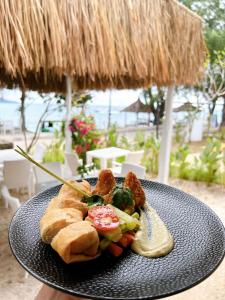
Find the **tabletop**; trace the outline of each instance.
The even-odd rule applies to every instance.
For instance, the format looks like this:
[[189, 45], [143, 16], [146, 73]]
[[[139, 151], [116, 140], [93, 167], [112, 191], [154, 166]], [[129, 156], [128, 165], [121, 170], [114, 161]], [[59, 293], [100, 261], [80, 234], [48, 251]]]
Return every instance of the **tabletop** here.
[[130, 151], [125, 149], [114, 147], [108, 147], [110, 148], [105, 148], [89, 151], [87, 152], [87, 156], [91, 156], [91, 157], [107, 159], [115, 158], [126, 155], [131, 152]]
[[15, 151], [14, 149], [7, 149], [3, 150], [0, 150], [0, 163], [1, 165], [4, 161], [17, 160], [24, 160], [24, 157], [23, 157], [16, 152]]

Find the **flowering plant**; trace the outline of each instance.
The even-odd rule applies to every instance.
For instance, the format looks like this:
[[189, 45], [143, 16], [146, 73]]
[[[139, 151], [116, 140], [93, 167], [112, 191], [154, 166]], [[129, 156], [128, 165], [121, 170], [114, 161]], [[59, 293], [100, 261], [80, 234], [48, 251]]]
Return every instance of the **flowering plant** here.
[[80, 113], [80, 114], [73, 117], [70, 122], [69, 128], [71, 132], [72, 136], [72, 141], [73, 147], [76, 152], [78, 155], [83, 161], [83, 165], [80, 171], [80, 173], [86, 173], [81, 170], [85, 170], [86, 160], [86, 152], [90, 150], [92, 150], [96, 148], [100, 142], [100, 135], [96, 128], [94, 117], [90, 115], [88, 116], [83, 113]]

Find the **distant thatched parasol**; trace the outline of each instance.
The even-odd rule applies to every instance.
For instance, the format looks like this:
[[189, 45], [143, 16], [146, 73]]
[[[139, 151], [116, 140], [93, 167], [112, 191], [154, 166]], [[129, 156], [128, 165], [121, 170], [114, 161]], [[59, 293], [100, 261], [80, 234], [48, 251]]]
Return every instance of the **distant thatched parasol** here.
[[189, 102], [186, 102], [180, 106], [174, 109], [173, 108], [173, 112], [190, 112], [197, 111], [198, 109], [198, 108], [194, 106], [191, 102], [187, 101]]
[[140, 112], [145, 113], [149, 113], [153, 111], [151, 110], [150, 106], [143, 104], [140, 100], [139, 98], [138, 100], [133, 103], [127, 107], [120, 111], [123, 112], [133, 112], [138, 113]]
[[[150, 107], [150, 106], [143, 104], [139, 98], [137, 98], [139, 99], [127, 107], [120, 111], [123, 112], [132, 112], [136, 113], [137, 117], [136, 124], [138, 124], [138, 113], [148, 113], [149, 117], [148, 118], [148, 124], [150, 124], [150, 114], [152, 111]], [[125, 125], [126, 123], [126, 118], [125, 120]]]
[[49, 91], [66, 91], [66, 83], [65, 78], [68, 74], [71, 78], [75, 89], [134, 88], [148, 86], [154, 84], [161, 86], [176, 84], [192, 84], [198, 81], [202, 74], [204, 61], [206, 56], [206, 50], [202, 32], [202, 21], [198, 16], [174, 0], [161, 1], [135, 0], [47, 0], [20, 0], [14, 1], [0, 0], [0, 84], [10, 86], [15, 85], [24, 86], [29, 89]]

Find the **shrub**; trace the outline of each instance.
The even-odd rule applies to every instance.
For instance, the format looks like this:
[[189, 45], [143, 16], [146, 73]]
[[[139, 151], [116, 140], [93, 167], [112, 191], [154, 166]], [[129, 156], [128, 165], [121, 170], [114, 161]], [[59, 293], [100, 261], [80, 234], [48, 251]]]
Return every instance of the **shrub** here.
[[145, 143], [145, 136], [144, 132], [139, 130], [140, 131], [136, 131], [134, 141], [134, 149], [132, 150], [137, 150], [144, 149]]
[[159, 140], [155, 137], [153, 136], [151, 136], [147, 138], [144, 145], [144, 154], [142, 162], [143, 164], [146, 168], [147, 172], [154, 173], [152, 174], [157, 174], [158, 172], [159, 153], [160, 148], [160, 144]]
[[69, 128], [71, 132], [72, 136], [72, 144], [73, 148], [77, 153], [79, 157], [83, 160], [83, 165], [87, 164], [86, 163], [86, 152], [90, 150], [92, 150], [96, 148], [100, 142], [100, 135], [96, 128], [95, 122], [93, 117], [91, 116], [87, 116], [83, 113], [80, 113], [80, 114], [73, 117], [70, 122]]
[[92, 115], [87, 116], [82, 111], [80, 114], [73, 117], [70, 122], [69, 128], [71, 132], [72, 136], [72, 146], [78, 155], [82, 160], [82, 165], [78, 169], [79, 174], [83, 177], [85, 173], [86, 174], [92, 169], [95, 167], [93, 166], [90, 168], [86, 166], [86, 152], [90, 150], [95, 150], [93, 149], [97, 148], [100, 143], [100, 133], [96, 129], [95, 121]]
[[218, 140], [214, 138], [210, 139], [208, 139], [208, 143], [207, 143], [199, 157], [199, 158], [195, 157], [195, 160], [191, 170], [190, 179], [197, 181], [204, 181], [208, 183], [213, 182], [217, 182], [221, 167], [222, 153], [221, 146], [221, 142]]
[[116, 147], [117, 145], [118, 137], [117, 128], [116, 124], [112, 124], [108, 132], [108, 134], [106, 144], [107, 147]]
[[173, 177], [184, 179], [188, 179], [189, 178], [190, 170], [190, 164], [187, 160], [187, 158], [190, 153], [188, 145], [185, 144], [185, 145], [180, 146], [176, 152], [171, 154], [170, 163], [170, 175]]
[[56, 130], [54, 133], [54, 138], [52, 142], [49, 146], [46, 147], [46, 152], [44, 153], [43, 160], [44, 163], [51, 162], [59, 162], [64, 163], [64, 137]]

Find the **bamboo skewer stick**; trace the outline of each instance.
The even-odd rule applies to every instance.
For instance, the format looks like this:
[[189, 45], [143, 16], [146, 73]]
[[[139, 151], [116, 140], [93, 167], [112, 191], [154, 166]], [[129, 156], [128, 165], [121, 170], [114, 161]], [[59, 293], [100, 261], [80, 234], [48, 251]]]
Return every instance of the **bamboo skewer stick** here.
[[84, 196], [86, 197], [90, 197], [92, 195], [80, 189], [76, 184], [74, 185], [68, 182], [59, 176], [55, 174], [36, 161], [30, 156], [20, 147], [17, 144], [17, 148], [19, 149], [15, 149], [15, 151], [40, 168], [51, 176], [55, 178], [59, 181], [68, 186], [76, 191], [80, 193]]

